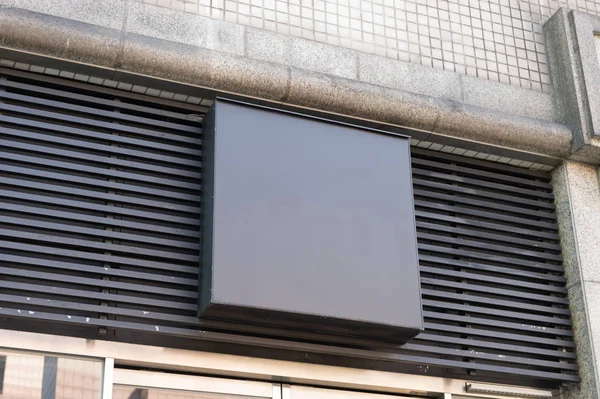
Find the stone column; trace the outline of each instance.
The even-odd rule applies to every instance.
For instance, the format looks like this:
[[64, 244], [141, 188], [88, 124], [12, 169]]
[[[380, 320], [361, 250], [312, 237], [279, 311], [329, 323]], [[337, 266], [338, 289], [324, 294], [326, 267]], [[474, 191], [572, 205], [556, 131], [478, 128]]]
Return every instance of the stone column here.
[[564, 399], [585, 398], [595, 399], [600, 398], [600, 223], [600, 188], [598, 180], [598, 170], [596, 166], [567, 161], [555, 169], [552, 174], [561, 242], [576, 344], [581, 384], [568, 386], [565, 391]]

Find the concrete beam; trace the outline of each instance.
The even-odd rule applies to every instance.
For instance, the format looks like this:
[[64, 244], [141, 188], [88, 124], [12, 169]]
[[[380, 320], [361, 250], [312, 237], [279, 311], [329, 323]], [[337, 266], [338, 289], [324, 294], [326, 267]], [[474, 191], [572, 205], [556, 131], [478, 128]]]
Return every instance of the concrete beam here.
[[126, 0], [84, 0], [77, 12], [69, 0], [0, 0], [0, 46], [103, 67], [118, 73], [122, 71], [201, 86], [209, 89], [303, 107], [420, 130], [441, 138], [453, 138], [480, 145], [496, 146], [556, 159], [567, 159], [570, 155], [572, 134], [567, 126], [553, 122], [552, 100], [548, 95], [380, 57], [369, 56], [357, 51], [264, 31]]
[[600, 29], [600, 18], [579, 12], [560, 8], [544, 25], [544, 29], [551, 79], [553, 90], [557, 120], [571, 127], [573, 132], [572, 153], [570, 159], [582, 162], [595, 162], [600, 156], [600, 115], [597, 111], [600, 107], [600, 57], [597, 50], [597, 44], [598, 40], [595, 35]]

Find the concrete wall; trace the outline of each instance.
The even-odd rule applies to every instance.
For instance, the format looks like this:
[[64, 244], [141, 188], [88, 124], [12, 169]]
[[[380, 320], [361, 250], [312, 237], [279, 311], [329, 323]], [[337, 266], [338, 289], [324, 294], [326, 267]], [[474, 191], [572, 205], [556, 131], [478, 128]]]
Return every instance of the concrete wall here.
[[556, 199], [557, 211], [570, 304], [572, 313], [580, 376], [583, 382], [578, 386], [570, 386], [564, 397], [568, 398], [600, 398], [600, 392], [600, 312], [600, 189], [596, 167], [573, 162], [566, 162], [553, 171], [553, 182]]

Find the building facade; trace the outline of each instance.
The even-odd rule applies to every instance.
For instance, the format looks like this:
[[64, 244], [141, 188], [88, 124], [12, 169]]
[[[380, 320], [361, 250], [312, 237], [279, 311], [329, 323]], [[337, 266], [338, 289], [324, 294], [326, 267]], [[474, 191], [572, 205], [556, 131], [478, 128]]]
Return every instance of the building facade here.
[[[323, 397], [367, 399], [404, 398], [600, 398], [600, 248], [600, 190], [598, 177], [600, 120], [600, 3], [592, 1], [321, 0], [82, 0], [78, 1], [0, 0], [0, 384], [0, 398], [253, 398], [298, 399]], [[411, 262], [410, 244], [418, 248], [418, 279], [384, 266]], [[275, 229], [282, 219], [306, 233], [294, 241]], [[394, 330], [419, 300], [411, 329]], [[410, 213], [399, 227], [384, 216], [394, 211]], [[410, 144], [410, 157], [389, 157], [384, 154]], [[257, 255], [254, 269], [230, 269], [226, 280], [223, 267], [246, 264]], [[222, 313], [217, 292], [238, 307]], [[326, 262], [309, 250], [323, 244]], [[317, 228], [308, 223], [316, 214], [323, 223]], [[231, 131], [231, 147], [218, 138]], [[284, 141], [299, 131], [294, 146]], [[217, 273], [231, 288], [216, 284]], [[392, 140], [375, 144], [367, 136]], [[256, 265], [262, 262], [274, 264], [268, 271]], [[278, 298], [269, 310], [264, 298]], [[389, 238], [400, 228], [402, 241]], [[285, 206], [269, 200], [286, 197]], [[252, 245], [234, 239], [253, 237]]]

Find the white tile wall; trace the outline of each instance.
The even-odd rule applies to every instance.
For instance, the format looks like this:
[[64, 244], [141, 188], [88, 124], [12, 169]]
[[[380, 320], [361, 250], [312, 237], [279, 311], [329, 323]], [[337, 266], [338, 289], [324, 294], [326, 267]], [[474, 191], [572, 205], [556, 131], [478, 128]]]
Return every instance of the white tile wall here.
[[560, 7], [567, 7], [596, 15], [600, 13], [600, 1], [571, 0], [316, 0], [137, 0], [147, 3], [189, 12], [300, 37], [359, 50], [408, 62], [420, 64], [544, 92], [549, 92], [549, 79], [543, 39], [542, 24]]

